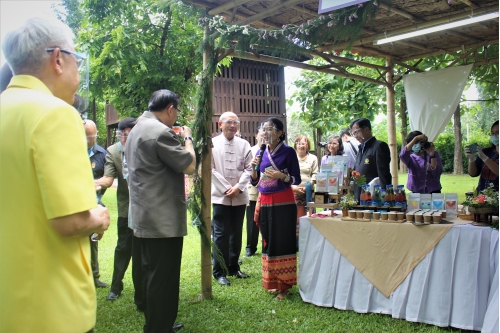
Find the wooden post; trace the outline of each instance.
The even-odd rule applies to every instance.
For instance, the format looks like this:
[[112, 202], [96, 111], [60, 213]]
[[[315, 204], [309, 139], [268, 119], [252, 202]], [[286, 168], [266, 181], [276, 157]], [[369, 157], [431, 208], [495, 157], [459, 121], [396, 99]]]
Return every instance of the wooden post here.
[[460, 104], [458, 104], [453, 116], [455, 142], [454, 153], [454, 164], [453, 175], [460, 175], [464, 174], [463, 165], [462, 141], [460, 113]]
[[391, 160], [390, 165], [390, 169], [392, 176], [392, 182], [393, 186], [398, 185], [398, 155], [396, 137], [395, 105], [394, 81], [393, 77], [394, 71], [394, 63], [392, 58], [386, 58], [386, 65], [389, 69], [386, 74], [386, 80], [389, 85], [386, 88], [387, 111], [388, 139], [388, 143], [390, 150]]
[[[202, 222], [205, 226], [206, 230], [206, 236], [210, 241], [211, 237], [211, 153], [211, 148], [209, 145], [207, 154], [201, 163], [202, 195], [204, 198], [204, 203], [201, 208]], [[201, 299], [208, 299], [212, 297], [212, 272], [211, 249], [206, 247], [202, 239], [201, 242]], [[208, 65], [211, 54], [214, 50], [205, 48], [203, 55], [203, 65], [204, 69]], [[211, 133], [211, 117], [206, 124], [208, 129], [206, 133]], [[213, 78], [210, 87], [210, 94], [213, 94]], [[204, 35], [204, 39], [208, 34], [208, 28], [205, 28]], [[212, 105], [207, 106], [211, 109]]]

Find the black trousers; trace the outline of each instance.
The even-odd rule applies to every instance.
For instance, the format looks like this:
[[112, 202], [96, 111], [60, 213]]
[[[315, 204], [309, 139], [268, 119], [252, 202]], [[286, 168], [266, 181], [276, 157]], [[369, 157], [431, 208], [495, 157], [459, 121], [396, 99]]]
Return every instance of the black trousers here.
[[144, 327], [144, 332], [159, 333], [172, 333], [178, 310], [180, 273], [183, 242], [183, 237], [177, 237], [173, 238], [136, 238], [139, 240], [141, 247], [143, 269], [144, 275], [143, 284], [146, 307], [144, 312], [146, 321]]
[[257, 249], [258, 240], [259, 236], [259, 229], [257, 225], [254, 221], [254, 216], [256, 204], [256, 201], [250, 201], [248, 206], [246, 208], [246, 222], [247, 238], [247, 242], [246, 251], [254, 254]]
[[[117, 243], [114, 254], [114, 264], [111, 288], [111, 292], [120, 295], [123, 289], [123, 279], [130, 262], [132, 255], [132, 247], [133, 231], [128, 226], [128, 218], [124, 217], [118, 217], [117, 226], [117, 234], [118, 236]], [[133, 280], [135, 289], [140, 288], [140, 283], [136, 285], [135, 280]]]
[[[213, 240], [219, 251], [223, 259], [229, 275], [235, 274], [240, 269], [238, 261], [242, 246], [242, 231], [246, 205], [232, 206], [228, 206], [217, 204], [213, 204], [213, 213], [212, 226]], [[214, 249], [213, 258], [213, 275], [216, 279], [222, 276], [226, 276], [226, 272], [218, 259], [218, 255], [215, 253], [216, 249]]]
[[92, 241], [92, 235], [90, 235], [89, 238], [90, 242], [91, 256], [91, 267], [93, 274], [94, 281], [100, 278], [98, 259], [98, 241]]
[[140, 239], [132, 235], [132, 278], [134, 286], [134, 303], [137, 307], [137, 309], [144, 312], [146, 307], [146, 303], [144, 295], [144, 278], [142, 260], [141, 244]]

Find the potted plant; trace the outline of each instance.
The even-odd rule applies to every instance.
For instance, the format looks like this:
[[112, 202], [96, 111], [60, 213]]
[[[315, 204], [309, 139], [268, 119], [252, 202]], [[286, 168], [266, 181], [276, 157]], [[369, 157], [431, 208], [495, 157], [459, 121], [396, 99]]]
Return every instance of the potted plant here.
[[[492, 221], [488, 218], [494, 214], [498, 214], [499, 204], [499, 196], [498, 192], [494, 189], [493, 184], [490, 183], [488, 188], [481, 191], [474, 191], [474, 194], [472, 196], [468, 196], [466, 200], [462, 204], [468, 207], [469, 212], [474, 215], [474, 222], [480, 222], [482, 221], [488, 224]], [[498, 223], [494, 226], [494, 228], [498, 229]]]
[[352, 194], [346, 194], [348, 195], [344, 195], [339, 202], [339, 206], [342, 208], [342, 212], [343, 216], [348, 216], [348, 210], [353, 208], [353, 207], [357, 205], [357, 202]]

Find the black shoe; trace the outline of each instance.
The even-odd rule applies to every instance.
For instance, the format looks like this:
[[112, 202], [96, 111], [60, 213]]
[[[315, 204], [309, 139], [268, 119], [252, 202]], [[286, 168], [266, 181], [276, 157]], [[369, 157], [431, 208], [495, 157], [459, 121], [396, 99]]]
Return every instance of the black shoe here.
[[229, 275], [232, 276], [237, 276], [235, 277], [240, 278], [245, 279], [250, 277], [250, 276], [240, 271], [235, 272], [237, 273], [231, 274]]
[[217, 278], [216, 277], [217, 282], [221, 285], [226, 286], [230, 286], [230, 282], [225, 276], [221, 276]]
[[176, 332], [184, 327], [184, 325], [180, 323], [176, 324], [174, 324], [172, 328], [173, 328], [174, 332]]
[[107, 288], [108, 286], [108, 284], [103, 282], [98, 279], [95, 279], [94, 282], [96, 288]]
[[106, 299], [106, 300], [111, 301], [113, 301], [119, 298], [120, 294], [116, 294], [112, 292], [110, 292]]
[[250, 257], [254, 255], [255, 253], [256, 252], [252, 252], [249, 250], [248, 249], [244, 255], [244, 257]]

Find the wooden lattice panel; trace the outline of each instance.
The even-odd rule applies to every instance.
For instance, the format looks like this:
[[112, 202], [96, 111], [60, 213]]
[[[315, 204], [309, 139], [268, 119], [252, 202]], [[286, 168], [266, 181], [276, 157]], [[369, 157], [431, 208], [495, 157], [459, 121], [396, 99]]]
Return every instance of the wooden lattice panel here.
[[214, 79], [213, 100], [213, 106], [214, 114], [212, 122], [212, 131], [213, 135], [220, 133], [218, 125], [218, 121], [221, 114], [226, 111], [231, 111], [237, 114], [240, 120], [240, 132], [243, 138], [249, 141], [251, 145], [255, 145], [255, 140], [254, 136], [261, 123], [270, 117], [276, 117], [283, 121], [286, 129], [284, 70], [282, 66], [238, 59], [234, 59], [230, 67], [221, 67], [221, 73]]

